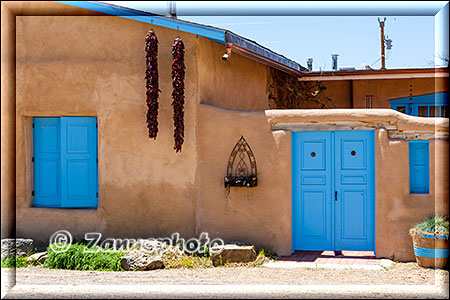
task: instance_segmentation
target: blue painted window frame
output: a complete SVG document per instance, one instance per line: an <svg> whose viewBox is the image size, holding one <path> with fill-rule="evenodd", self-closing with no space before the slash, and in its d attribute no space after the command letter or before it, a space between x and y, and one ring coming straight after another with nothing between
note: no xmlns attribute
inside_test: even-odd
<svg viewBox="0 0 450 300"><path fill-rule="evenodd" d="M98 208L98 134L97 117L33 117L33 201L33 207L70 208ZM73 183L77 177L76 173L72 173L67 169L69 161L74 162L75 166L79 163L85 164L88 168L89 179L85 180L88 182L88 195L80 198L78 195L72 196L69 194L71 189L76 191L77 186L70 183L67 177L71 175ZM86 141L91 151L75 151L68 149L69 145L69 126L85 126L86 130ZM54 164L55 168L50 173L44 168L42 168L42 163L47 161ZM45 134L41 131L42 126L53 127L53 137L49 137L50 134ZM43 186L50 187L50 193L45 193L42 189ZM53 180L52 184L43 184L41 180ZM78 144L81 141L74 141ZM51 147L50 152L47 148Z"/></svg>
<svg viewBox="0 0 450 300"><path fill-rule="evenodd" d="M409 174L410 194L429 194L430 185L429 166L429 141L421 141L416 140L412 141L409 141ZM419 172L423 172L422 181L421 185L415 182L414 178L417 178ZM418 151L422 148L424 151L423 156L423 160L418 161Z"/></svg>
<svg viewBox="0 0 450 300"><path fill-rule="evenodd" d="M405 114L416 116L419 116L419 107L423 106L427 107L427 116L431 115L430 114L430 106L435 106L439 107L439 115L435 117L445 117L442 109L445 105L447 114L448 114L449 110L449 97L448 92L444 92L440 93L437 93L425 95L403 98L389 100L392 109L397 110L401 107L405 107Z"/></svg>

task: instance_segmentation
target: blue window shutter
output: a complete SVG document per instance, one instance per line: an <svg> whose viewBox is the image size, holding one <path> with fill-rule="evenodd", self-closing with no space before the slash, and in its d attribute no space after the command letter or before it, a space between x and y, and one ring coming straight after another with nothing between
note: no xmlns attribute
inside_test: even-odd
<svg viewBox="0 0 450 300"><path fill-rule="evenodd" d="M62 194L61 201L62 207L85 207L96 208L98 205L97 160L97 117L61 117L61 186Z"/></svg>
<svg viewBox="0 0 450 300"><path fill-rule="evenodd" d="M410 193L429 193L429 141L409 141L409 163Z"/></svg>
<svg viewBox="0 0 450 300"><path fill-rule="evenodd" d="M61 188L60 173L61 169L60 150L60 118L55 118L34 117L33 120L33 134L34 182L34 191L33 206L42 207L59 207L61 204Z"/></svg>

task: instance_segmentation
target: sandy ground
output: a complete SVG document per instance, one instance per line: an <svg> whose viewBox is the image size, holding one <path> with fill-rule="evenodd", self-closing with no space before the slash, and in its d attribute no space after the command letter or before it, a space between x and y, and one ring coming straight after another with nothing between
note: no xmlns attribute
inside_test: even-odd
<svg viewBox="0 0 450 300"><path fill-rule="evenodd" d="M445 270L437 270L421 268L414 263L396 263L387 270L297 269L254 267L225 267L202 269L167 269L142 272L112 272L55 270L38 267L20 268L16 270L16 286L4 298L23 298L27 297L40 298L66 298L77 297L88 298L106 295L110 298L136 298L154 296L164 298L166 294L156 293L165 290L169 295L173 296L184 291L179 297L209 297L219 295L228 298L242 297L244 292L261 297L299 298L299 289L303 291L302 298L309 298L319 296L332 298L337 296L380 298L448 298L449 271ZM9 275L10 279L14 277L14 269L2 269L2 275ZM223 289L224 285L231 285L228 295ZM77 289L85 285L90 285L88 289ZM189 285L199 286L190 290ZM255 289L262 285L263 289ZM12 281L9 286L14 286Z"/></svg>

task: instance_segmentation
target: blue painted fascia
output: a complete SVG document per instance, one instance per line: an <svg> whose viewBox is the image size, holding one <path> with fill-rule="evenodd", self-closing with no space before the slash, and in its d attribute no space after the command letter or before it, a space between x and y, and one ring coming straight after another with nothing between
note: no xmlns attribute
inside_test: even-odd
<svg viewBox="0 0 450 300"><path fill-rule="evenodd" d="M54 1L56 2L77 7L91 10L111 15L156 25L172 29L199 35L221 44L225 46L225 30L212 27L174 19L156 15L140 11L98 2L90 1Z"/></svg>

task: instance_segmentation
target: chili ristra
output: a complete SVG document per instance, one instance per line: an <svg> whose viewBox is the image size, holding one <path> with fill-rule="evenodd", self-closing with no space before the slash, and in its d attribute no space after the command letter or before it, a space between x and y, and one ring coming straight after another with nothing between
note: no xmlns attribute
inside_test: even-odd
<svg viewBox="0 0 450 300"><path fill-rule="evenodd" d="M159 108L158 99L160 90L159 89L158 58L157 60L158 52L158 40L153 30L150 30L145 39L146 43L146 74L145 78L146 80L146 94L147 98L146 101L148 109L147 112L146 119L149 135L149 137L156 139L158 131L158 106Z"/></svg>
<svg viewBox="0 0 450 300"><path fill-rule="evenodd" d="M181 151L181 148L184 141L184 83L185 74L184 53L184 44L180 38L176 38L172 46L172 56L173 60L172 69L172 83L173 89L172 96L173 100L172 104L173 108L174 132L174 148L177 152Z"/></svg>

